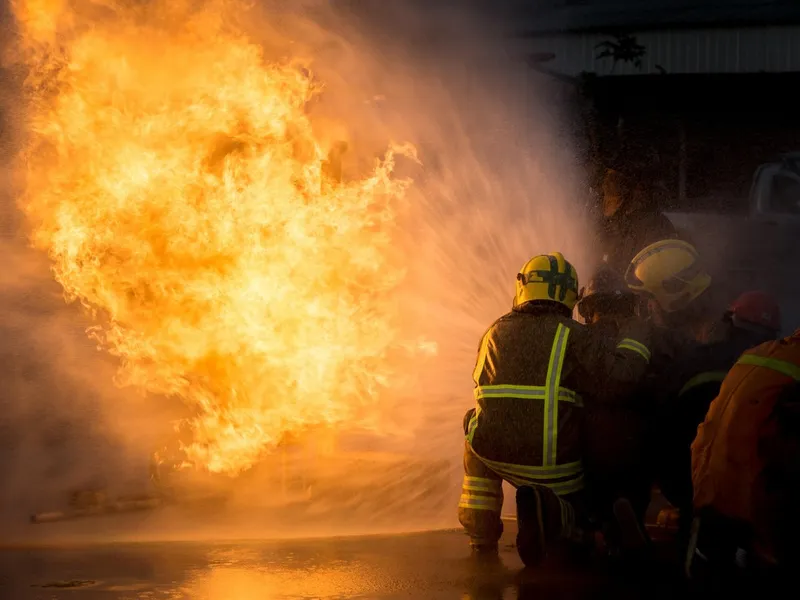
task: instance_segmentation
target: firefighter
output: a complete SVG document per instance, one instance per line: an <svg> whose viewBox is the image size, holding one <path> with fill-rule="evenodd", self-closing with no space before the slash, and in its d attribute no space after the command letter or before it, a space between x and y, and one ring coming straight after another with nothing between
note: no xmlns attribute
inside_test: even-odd
<svg viewBox="0 0 800 600"><path fill-rule="evenodd" d="M650 371L643 385L642 396L647 399L655 416L650 421L651 429L647 437L649 447L646 452L653 476L660 485L661 491L673 505L678 505L685 499L676 493L679 489L669 487L673 479L670 469L676 460L672 455L674 432L671 425L674 395L670 394L674 381L681 377L677 366L683 357L693 355L715 319L710 318L714 305L710 293L711 277L703 270L697 250L684 240L668 239L656 242L646 247L634 257L625 274L626 285L641 298L640 307L645 304L648 318L654 326L652 330ZM684 521L684 530L689 525Z"/></svg>
<svg viewBox="0 0 800 600"><path fill-rule="evenodd" d="M775 339L782 328L780 306L775 298L771 294L761 291L748 291L740 295L728 308L720 322L711 330L710 341L714 343L719 342L728 343L742 348L739 354L753 346Z"/></svg>
<svg viewBox="0 0 800 600"><path fill-rule="evenodd" d="M584 432L583 439L587 486L591 499L592 511L608 535L614 531L613 507L616 502L624 499L630 503L642 527L650 498L651 479L644 449L650 404L642 397L642 389L637 389L626 399L609 399L584 408ZM602 266L582 291L578 309L589 329L608 339L616 339L623 324L635 317L636 297L626 285L621 275L607 266ZM596 395L602 396L602 390L597 390Z"/></svg>
<svg viewBox="0 0 800 600"><path fill-rule="evenodd" d="M678 359L660 383L664 399L661 403L663 407L659 421L661 425L659 475L662 492L680 511L683 533L687 534L691 519L692 492L690 470L690 446L712 402L719 393L721 384L728 371L745 350L777 338L781 329L780 310L774 298L763 292L753 291L742 294L731 304L714 332L715 341L694 348Z"/></svg>
<svg viewBox="0 0 800 600"><path fill-rule="evenodd" d="M585 532L579 527L580 501L584 485L581 455L579 410L604 386L625 390L643 376L650 356L647 331L641 322L632 321L621 328L619 344L610 345L571 318L578 296L577 272L561 253L536 256L526 263L518 274L512 311L497 320L482 337L473 375L477 407L465 415L465 472L458 516L470 537L473 550L479 554L495 554L502 531L501 512L503 497L501 485L504 480L517 488L518 551L525 565L537 565L559 540L585 541Z"/></svg>
<svg viewBox="0 0 800 600"><path fill-rule="evenodd" d="M798 532L796 512L800 496L800 329L792 336L760 345L742 354L724 379L719 395L712 403L691 447L694 510L697 516L687 559L690 576L705 566L729 575L735 566L776 571L796 563L800 556L796 548Z"/></svg>
<svg viewBox="0 0 800 600"><path fill-rule="evenodd" d="M626 285L624 280L620 274L609 267L604 265L598 269L587 285L581 292L581 298L578 304L578 311L585 322L611 336L616 336L620 323L635 317L636 299L634 294Z"/></svg>
<svg viewBox="0 0 800 600"><path fill-rule="evenodd" d="M711 278L702 267L698 253L692 245L682 240L669 239L656 242L646 247L634 257L625 274L626 285L640 298L637 309L653 324L652 354L649 383L653 395L663 397L664 382L673 381L676 361L694 351L708 336L716 320L715 313L716 300L712 297Z"/></svg>
<svg viewBox="0 0 800 600"><path fill-rule="evenodd" d="M636 255L625 272L626 285L646 302L646 311L655 326L659 327L665 342L671 341L683 346L691 340L699 342L706 340L712 325L716 319L716 302L711 289L711 277L703 268L698 252L689 242L676 239L664 239L649 245Z"/></svg>
<svg viewBox="0 0 800 600"><path fill-rule="evenodd" d="M613 169L608 169L603 179L603 217L600 224L599 242L605 263L622 274L636 254L648 245L659 240L677 238L678 234L672 222L659 211L654 201L654 191L644 178L635 178Z"/></svg>
<svg viewBox="0 0 800 600"><path fill-rule="evenodd" d="M682 430L687 434L675 437L681 439L681 445L687 448L696 435L696 430L705 417L712 401L718 395L721 384L728 371L744 351L764 343L778 339L782 327L780 307L774 297L767 293L759 291L750 291L742 294L732 302L717 325L713 328L710 342L701 346L680 361L675 370L679 375L675 376L673 390L679 404L685 407Z"/></svg>

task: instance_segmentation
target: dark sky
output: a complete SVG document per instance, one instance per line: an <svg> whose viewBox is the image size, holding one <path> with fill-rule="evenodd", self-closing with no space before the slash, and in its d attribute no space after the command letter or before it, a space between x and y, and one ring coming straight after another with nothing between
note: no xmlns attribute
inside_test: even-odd
<svg viewBox="0 0 800 600"><path fill-rule="evenodd" d="M800 0L337 0L339 4L351 6L361 12L376 16L382 13L391 14L393 8L401 6L435 14L453 10L477 10L496 19L506 19L521 28L543 31L552 31L591 28L612 29L616 27L638 27L737 24L781 24L793 20L800 21Z"/></svg>

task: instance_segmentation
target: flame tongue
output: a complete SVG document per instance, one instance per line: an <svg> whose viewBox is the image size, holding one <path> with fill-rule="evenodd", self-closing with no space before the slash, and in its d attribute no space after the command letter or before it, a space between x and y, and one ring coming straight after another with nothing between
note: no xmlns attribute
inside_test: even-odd
<svg viewBox="0 0 800 600"><path fill-rule="evenodd" d="M380 392L394 374L386 355L398 342L396 311L388 293L401 282L389 259L396 201L402 197L407 182L392 179L392 152L365 179L342 183L329 179L323 166L325 154L305 110L317 91L307 71L296 64L266 64L258 46L225 27L214 2L189 17L175 17L175 1L161 0L147 4L151 21L118 5L95 20L81 21L56 0L19 0L14 6L21 33L21 53L29 68L29 144L26 151L27 189L20 203L30 219L35 246L48 251L68 299L81 301L98 319L90 334L121 361L119 383L159 394L179 395L194 411L195 444L188 448L189 458L213 471L234 473L248 467L285 435L315 425L347 422L379 402Z"/></svg>

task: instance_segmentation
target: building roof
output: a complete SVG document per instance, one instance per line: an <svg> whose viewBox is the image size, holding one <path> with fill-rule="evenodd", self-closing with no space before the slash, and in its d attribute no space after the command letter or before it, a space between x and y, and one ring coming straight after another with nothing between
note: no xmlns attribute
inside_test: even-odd
<svg viewBox="0 0 800 600"><path fill-rule="evenodd" d="M622 30L675 29L705 27L752 27L800 23L800 0L550 0L549 5L543 6L541 2L512 2L514 9L524 16L526 34L533 35L576 32L606 32Z"/></svg>

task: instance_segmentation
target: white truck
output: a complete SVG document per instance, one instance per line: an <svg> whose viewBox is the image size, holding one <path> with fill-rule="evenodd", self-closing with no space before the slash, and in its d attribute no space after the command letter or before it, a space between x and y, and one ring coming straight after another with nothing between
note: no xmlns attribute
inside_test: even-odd
<svg viewBox="0 0 800 600"><path fill-rule="evenodd" d="M694 243L706 263L721 297L730 300L743 291L759 289L775 294L782 308L784 333L790 333L800 326L800 152L782 156L778 160L762 165L754 172L747 213L669 212L665 215Z"/></svg>

